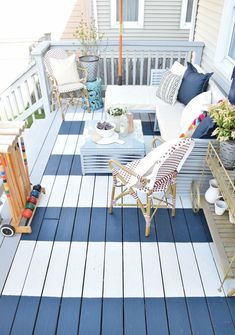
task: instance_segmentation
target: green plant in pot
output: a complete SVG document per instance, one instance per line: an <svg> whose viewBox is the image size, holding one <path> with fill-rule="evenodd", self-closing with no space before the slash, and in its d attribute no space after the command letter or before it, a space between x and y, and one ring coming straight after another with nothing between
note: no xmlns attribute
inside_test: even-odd
<svg viewBox="0 0 235 335"><path fill-rule="evenodd" d="M74 32L74 37L78 39L80 43L79 58L80 66L86 69L87 73L87 81L95 81L97 78L98 66L100 50L101 43L104 37L104 34L99 34L96 27L95 20L91 18L90 20L85 20L82 13L80 18L79 23Z"/></svg>
<svg viewBox="0 0 235 335"><path fill-rule="evenodd" d="M216 127L212 135L215 135L220 142L220 157L226 169L233 169L235 166L235 106L233 105L226 99L219 102L218 104L210 106L208 110L208 113L215 123Z"/></svg>
<svg viewBox="0 0 235 335"><path fill-rule="evenodd" d="M111 121L112 122L116 125L115 131L120 132L120 128L122 120L123 121L127 121L127 107L123 106L110 106L106 111L107 116L107 120Z"/></svg>

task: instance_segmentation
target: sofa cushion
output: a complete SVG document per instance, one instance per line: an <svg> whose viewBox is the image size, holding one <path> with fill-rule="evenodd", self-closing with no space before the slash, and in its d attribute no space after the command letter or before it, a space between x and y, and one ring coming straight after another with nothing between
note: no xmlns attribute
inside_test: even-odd
<svg viewBox="0 0 235 335"><path fill-rule="evenodd" d="M175 61L172 66L170 70L172 73L183 77L185 72L187 68L183 65L177 61Z"/></svg>
<svg viewBox="0 0 235 335"><path fill-rule="evenodd" d="M50 59L50 63L52 71L54 76L57 81L58 85L71 84L78 83L79 81L79 75L78 73L75 54L63 59L51 58Z"/></svg>
<svg viewBox="0 0 235 335"><path fill-rule="evenodd" d="M183 77L178 75L174 74L170 71L166 71L163 75L159 86L157 90L157 97L161 98L164 101L172 105L174 104L177 98L178 93L180 85L181 85L182 78Z"/></svg>
<svg viewBox="0 0 235 335"><path fill-rule="evenodd" d="M168 104L161 100L162 99L157 98L156 112L156 116L158 121L158 125L161 135L161 136L165 141L173 139L179 137L180 133L181 133L180 122L182 111L184 109L184 105L177 101L176 102L173 106Z"/></svg>
<svg viewBox="0 0 235 335"><path fill-rule="evenodd" d="M206 91L208 86L209 80L213 73L206 73L208 74L198 73L197 69L191 64L192 63L187 62L187 69L185 72L179 91L178 96L178 100L186 105L189 101L199 94Z"/></svg>
<svg viewBox="0 0 235 335"><path fill-rule="evenodd" d="M146 85L121 85L123 86L115 85L108 85L106 90L105 97L105 111L109 107L115 105L123 105L127 107L131 111L155 111L156 103L156 86Z"/></svg>
<svg viewBox="0 0 235 335"><path fill-rule="evenodd" d="M182 132L185 132L193 121L196 118L206 109L207 105L211 104L211 91L207 91L200 94L193 98L184 108L182 112L181 120L180 121L180 125Z"/></svg>

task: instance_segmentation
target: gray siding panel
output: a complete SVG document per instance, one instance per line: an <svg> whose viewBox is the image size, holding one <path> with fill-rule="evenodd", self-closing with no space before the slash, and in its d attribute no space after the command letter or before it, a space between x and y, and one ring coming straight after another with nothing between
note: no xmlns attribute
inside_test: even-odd
<svg viewBox="0 0 235 335"><path fill-rule="evenodd" d="M224 74L219 71L215 66L215 57L216 49L220 26L221 17L223 12L224 0L199 0L194 41L204 41L205 45L203 52L202 60L201 65L204 70L208 72L214 72L213 78L225 91L227 94L231 83L230 78L224 77Z"/></svg>
<svg viewBox="0 0 235 335"><path fill-rule="evenodd" d="M184 29L180 29L181 1L182 0L170 1L145 0L144 17L144 29L132 29L124 30L123 37L129 40L141 40L145 39L168 40L188 40L189 34L189 30ZM118 39L118 29L111 28L111 11L110 0L97 0L97 4L98 24L100 31L105 33L110 39Z"/></svg>

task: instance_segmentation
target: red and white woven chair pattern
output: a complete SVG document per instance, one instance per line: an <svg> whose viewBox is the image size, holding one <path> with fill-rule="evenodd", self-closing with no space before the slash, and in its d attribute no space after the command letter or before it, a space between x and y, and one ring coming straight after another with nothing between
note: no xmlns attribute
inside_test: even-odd
<svg viewBox="0 0 235 335"><path fill-rule="evenodd" d="M159 207L166 207L172 209L172 216L176 215L175 214L176 188L176 178L185 161L192 150L195 142L190 138L185 139L176 139L172 141L165 142L153 150L141 160L136 160L129 163L124 166L118 162L113 160L109 161L109 165L113 176L113 182L111 200L109 211L111 214L114 205L123 206L134 206L131 204L126 204L123 198L129 194L136 200L136 204L141 210L145 218L146 224L145 235L149 237L150 231L150 224L153 217ZM124 189L121 193L115 196L116 187L123 187ZM139 195L145 193L145 201ZM171 202L169 199L169 195L171 195ZM119 203L117 201L121 199L123 200Z"/></svg>

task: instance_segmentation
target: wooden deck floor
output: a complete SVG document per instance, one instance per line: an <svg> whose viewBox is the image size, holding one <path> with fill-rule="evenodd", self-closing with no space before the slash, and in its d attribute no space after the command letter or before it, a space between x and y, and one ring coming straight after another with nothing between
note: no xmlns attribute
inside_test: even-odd
<svg viewBox="0 0 235 335"><path fill-rule="evenodd" d="M168 211L164 209L160 210L154 220L149 239L144 238L144 224L142 216L136 208L126 209L114 209L113 215L108 214L107 207L111 186L110 175L97 175L81 176L79 151L85 120L91 118L100 119L102 113L85 114L75 106L70 108L66 115L66 121L61 124L60 116L56 116L42 149L34 162L31 175L34 183L41 181L47 192L41 201L32 225L33 231L31 235L16 236L0 240L0 335L19 335L36 334L40 335L65 334L95 335L100 334L111 335L178 334L187 335L226 335L235 334L235 298L226 298L223 291L219 292L220 279L212 254L213 243L203 213L193 214L188 198L177 197L177 213L175 218L171 218ZM153 135L153 123L150 117L145 115L142 120L147 149Z"/></svg>

